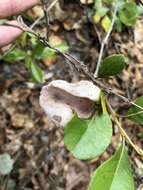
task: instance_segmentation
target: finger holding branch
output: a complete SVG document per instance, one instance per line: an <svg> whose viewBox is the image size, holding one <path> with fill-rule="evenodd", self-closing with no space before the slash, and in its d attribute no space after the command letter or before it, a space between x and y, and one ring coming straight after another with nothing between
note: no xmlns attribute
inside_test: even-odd
<svg viewBox="0 0 143 190"><path fill-rule="evenodd" d="M6 17L18 14L23 11L24 11L29 8L30 8L35 5L40 1L38 0L30 0L26 1L20 0L0 0L0 18L6 18ZM0 47L4 46L10 43L18 37L22 32L21 30L15 27L9 26L0 25ZM11 21L8 23L15 25L19 25L17 21Z"/></svg>

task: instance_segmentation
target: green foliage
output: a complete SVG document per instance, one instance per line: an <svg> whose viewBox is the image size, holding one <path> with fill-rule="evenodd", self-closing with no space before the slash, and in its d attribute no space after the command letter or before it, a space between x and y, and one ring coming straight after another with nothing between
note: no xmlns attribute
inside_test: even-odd
<svg viewBox="0 0 143 190"><path fill-rule="evenodd" d="M31 60L30 66L31 72L33 77L36 82L43 83L44 81L43 72L39 66L37 65L39 64L37 64L32 61Z"/></svg>
<svg viewBox="0 0 143 190"><path fill-rule="evenodd" d="M132 26L135 25L137 19L138 13L137 5L134 3L124 3L120 10L119 11L119 15L120 21L124 24L128 26Z"/></svg>
<svg viewBox="0 0 143 190"><path fill-rule="evenodd" d="M26 56L26 54L23 50L16 48L14 48L14 49L9 52L9 53L2 57L3 60L8 62L12 62L24 60Z"/></svg>
<svg viewBox="0 0 143 190"><path fill-rule="evenodd" d="M50 47L45 47L43 44L39 43L37 43L35 47L33 49L32 54L34 58L35 56L35 58L40 60L41 59L46 59L52 57L56 55L55 51L49 48ZM62 43L56 46L55 47L57 48L63 53L67 52L69 48L65 43Z"/></svg>
<svg viewBox="0 0 143 190"><path fill-rule="evenodd" d="M120 54L113 54L113 55L106 57L103 61L99 69L99 72L98 77L102 77L101 78L112 76L115 75L119 73L123 70L124 66L125 66L126 58L124 55Z"/></svg>
<svg viewBox="0 0 143 190"><path fill-rule="evenodd" d="M139 124L143 125L143 110L135 106L133 106L128 110L127 114L128 118L129 119ZM136 104L142 107L143 107L143 96L139 97L135 100L135 102ZM128 116L129 115L131 116Z"/></svg>
<svg viewBox="0 0 143 190"><path fill-rule="evenodd" d="M130 166L128 157L127 152L125 146L125 144L123 143L113 156L97 169L93 175L90 183L89 186L88 190L135 190L134 182L133 177L131 172L131 168Z"/></svg>
<svg viewBox="0 0 143 190"><path fill-rule="evenodd" d="M102 21L101 24L103 28L107 33L110 27L111 23L111 22L110 18L107 16L105 16Z"/></svg>
<svg viewBox="0 0 143 190"><path fill-rule="evenodd" d="M3 175L8 175L11 171L13 168L14 161L13 160L10 156L9 154L5 153L3 154L1 154L0 157L0 174Z"/></svg>
<svg viewBox="0 0 143 190"><path fill-rule="evenodd" d="M134 2L129 2L126 0L114 1L116 0L95 0L94 6L95 12L95 13L93 16L93 22L95 23L99 23L101 20L101 25L106 32L108 32L108 30L104 28L106 24L103 24L103 19L105 23L108 22L108 26L107 28L109 28L109 21L111 21L112 20L113 12L115 5L115 3L118 3L118 12L116 16L116 24L115 29L118 29L116 30L121 31L123 27L122 25L124 25L128 27L133 26L134 26L136 22L139 15L143 14L143 6ZM108 21L107 20L108 17Z"/></svg>
<svg viewBox="0 0 143 190"><path fill-rule="evenodd" d="M92 119L88 121L74 117L72 120L65 129L64 134L65 132L64 141L66 146L73 154L76 158L84 160L87 159L91 159L96 157L103 153L110 143L111 142L112 132L112 124L109 116L107 113L100 116L93 117Z"/></svg>
<svg viewBox="0 0 143 190"><path fill-rule="evenodd" d="M44 81L44 73L41 68L39 62L42 60L53 57L57 55L55 51L50 49L50 48L44 46L43 44L39 43L33 35L27 33L23 33L23 34L18 41L18 48L16 48L12 49L9 53L3 56L0 56L0 59L11 63L15 62L22 61L25 63L26 67L30 72L32 75L33 80L38 83L43 83ZM68 51L68 47L63 41L62 43L54 47L57 48L63 53L64 53ZM30 38L31 44L33 48L32 49L28 47L26 47L27 42L29 42L29 36ZM25 50L26 48L26 52Z"/></svg>

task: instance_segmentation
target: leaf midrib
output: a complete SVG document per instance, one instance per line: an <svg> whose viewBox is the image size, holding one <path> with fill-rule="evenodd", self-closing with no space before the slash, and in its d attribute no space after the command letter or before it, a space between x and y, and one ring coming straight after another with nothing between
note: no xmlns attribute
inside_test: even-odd
<svg viewBox="0 0 143 190"><path fill-rule="evenodd" d="M124 150L125 146L124 142L123 141L123 145L122 149L118 163L117 167L115 171L115 174L113 175L113 179L109 190L113 190L112 189L113 182L117 174L120 164Z"/></svg>

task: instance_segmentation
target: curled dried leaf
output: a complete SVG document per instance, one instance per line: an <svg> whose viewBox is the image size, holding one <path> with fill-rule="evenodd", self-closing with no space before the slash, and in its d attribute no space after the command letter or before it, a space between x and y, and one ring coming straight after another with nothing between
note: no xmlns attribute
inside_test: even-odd
<svg viewBox="0 0 143 190"><path fill-rule="evenodd" d="M64 126L70 121L73 116L73 112L76 112L79 118L88 118L92 116L94 112L94 106L95 102L99 101L100 97L100 89L91 82L89 81L83 80L79 82L75 83L69 83L65 81L61 80L55 80L50 83L42 88L41 94L40 97L40 104L41 106L44 110L47 115L59 126Z"/></svg>

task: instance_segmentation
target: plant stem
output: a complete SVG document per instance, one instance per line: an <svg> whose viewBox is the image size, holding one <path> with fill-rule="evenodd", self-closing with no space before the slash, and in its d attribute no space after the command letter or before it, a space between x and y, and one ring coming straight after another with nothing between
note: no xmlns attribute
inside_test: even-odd
<svg viewBox="0 0 143 190"><path fill-rule="evenodd" d="M89 72L87 67L84 63L80 61L72 55L68 53L62 53L58 48L54 47L48 42L46 38L42 37L39 33L37 33L30 28L23 22L22 17L18 17L18 19L19 25L15 25L7 23L2 24L4 25L14 27L26 32L27 32L33 35L46 47L48 47L53 50L57 53L59 54L69 61L77 71L82 73L87 77L96 85L102 90L107 93L109 94L110 93L116 96L121 99L125 102L138 108L142 110L143 110L143 107L137 104L130 100L126 97L122 95L117 93L116 91L109 87L105 85L101 82L96 79L93 74Z"/></svg>
<svg viewBox="0 0 143 190"><path fill-rule="evenodd" d="M103 113L107 113L106 100L106 99L103 93L101 93L101 101L102 109Z"/></svg>
<svg viewBox="0 0 143 190"><path fill-rule="evenodd" d="M117 0L116 0L115 4L115 8L113 14L113 18L109 29L101 45L101 47L97 63L96 69L94 75L95 78L99 77L98 76L98 74L99 70L103 55L104 49L106 45L108 42L108 40L110 36L113 29L114 24L115 22L116 16L118 9L118 4Z"/></svg>
<svg viewBox="0 0 143 190"><path fill-rule="evenodd" d="M143 157L143 150L133 143L133 142L122 127L120 122L119 121L117 117L117 115L107 100L107 104L111 112L113 118L123 138L124 137L125 138L137 153L142 157Z"/></svg>

